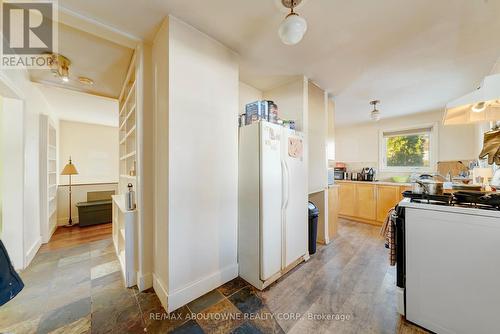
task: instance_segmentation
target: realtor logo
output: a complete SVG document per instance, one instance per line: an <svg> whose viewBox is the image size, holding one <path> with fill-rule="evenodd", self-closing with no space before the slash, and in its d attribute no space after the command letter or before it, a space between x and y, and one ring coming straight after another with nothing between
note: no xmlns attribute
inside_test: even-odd
<svg viewBox="0 0 500 334"><path fill-rule="evenodd" d="M1 64L3 68L17 68L21 67L38 68L47 68L50 54L56 53L57 37L56 2L47 0L41 1L28 1L4 0L2 4L2 59Z"/></svg>

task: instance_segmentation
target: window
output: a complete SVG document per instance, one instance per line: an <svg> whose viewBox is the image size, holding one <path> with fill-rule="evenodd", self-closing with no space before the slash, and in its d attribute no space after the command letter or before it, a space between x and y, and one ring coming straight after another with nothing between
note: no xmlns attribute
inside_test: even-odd
<svg viewBox="0 0 500 334"><path fill-rule="evenodd" d="M437 127L434 125L395 130L387 130L381 131L381 136L380 141L381 147L380 151L381 155L380 159L381 163L380 170L402 171L419 170L432 170L435 164L435 145L436 147L435 132Z"/></svg>

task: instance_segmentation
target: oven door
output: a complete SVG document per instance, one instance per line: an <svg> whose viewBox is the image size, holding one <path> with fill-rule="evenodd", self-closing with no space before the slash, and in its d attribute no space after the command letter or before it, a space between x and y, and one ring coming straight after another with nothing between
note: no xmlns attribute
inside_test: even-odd
<svg viewBox="0 0 500 334"><path fill-rule="evenodd" d="M395 223L396 229L395 237L396 241L396 282L397 310L400 315L405 315L405 295L406 273L406 265L405 242L405 208L398 205L396 208L395 212L391 218L394 223Z"/></svg>
<svg viewBox="0 0 500 334"><path fill-rule="evenodd" d="M397 280L396 285L401 288L405 288L405 276L406 272L405 263L405 212L404 207L397 206L395 211L396 211L392 218L395 224L396 228L396 264Z"/></svg>

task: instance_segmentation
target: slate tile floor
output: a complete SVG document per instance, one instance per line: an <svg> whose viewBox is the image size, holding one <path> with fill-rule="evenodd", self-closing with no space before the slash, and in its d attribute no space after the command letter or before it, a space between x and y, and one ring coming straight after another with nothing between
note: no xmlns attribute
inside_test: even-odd
<svg viewBox="0 0 500 334"><path fill-rule="evenodd" d="M0 308L0 333L59 333L64 334L97 333L274 333L284 333L256 292L243 280L238 278L210 292L169 315L165 312L153 290L140 292L135 288L128 289L124 287L120 268L111 238L70 247L44 250L40 251L28 268L20 274L26 285L22 292L14 299ZM252 313L261 314L260 319L255 320L244 316Z"/></svg>
<svg viewBox="0 0 500 334"><path fill-rule="evenodd" d="M297 267L263 292L255 290L239 277L170 314L166 314L153 290L140 292L135 288L125 289L110 236L105 233L103 240L94 240L70 246L62 233L57 243L41 249L27 270L21 273L26 287L16 298L0 308L0 333L79 333L285 333L421 333L428 332L407 322L397 314L395 302L395 270L387 265L387 252L383 246L384 240L379 237L379 227L341 220L339 227L339 234L332 244L319 247L317 252L308 262ZM348 321L319 321L308 318L305 314L320 314L325 313L348 313L353 317ZM294 319L272 317L286 312L302 315Z"/></svg>

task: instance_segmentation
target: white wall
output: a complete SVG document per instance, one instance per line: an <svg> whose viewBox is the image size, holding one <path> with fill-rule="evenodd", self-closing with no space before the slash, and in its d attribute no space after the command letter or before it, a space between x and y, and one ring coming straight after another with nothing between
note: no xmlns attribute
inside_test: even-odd
<svg viewBox="0 0 500 334"><path fill-rule="evenodd" d="M384 129L391 129L428 123L436 122L439 124L438 131L438 157L437 161L444 161L467 160L477 158L477 142L476 129L474 125L464 125L442 126L443 111L433 111L435 112L422 113L396 118L384 119L378 122L373 122L335 128L335 139L336 161L350 163L360 167L364 164L379 168L379 130Z"/></svg>
<svg viewBox="0 0 500 334"><path fill-rule="evenodd" d="M263 94L264 99L274 101L278 106L279 118L289 120L295 120L296 124L296 129L305 133L304 129L307 129L307 110L308 106L307 85L308 83L306 77L300 76L290 82L265 92Z"/></svg>
<svg viewBox="0 0 500 334"><path fill-rule="evenodd" d="M119 175L118 128L101 125L76 122L64 121L61 120L59 127L59 147L58 172L60 173L67 163L70 155L79 173L80 174L72 176L72 184L78 184L101 183L113 183L118 182ZM68 184L68 176L59 176L59 184Z"/></svg>
<svg viewBox="0 0 500 334"><path fill-rule="evenodd" d="M169 118L170 144L169 209L170 234L169 243L170 254L169 279L170 309L175 308L211 290L237 276L237 218L238 124L234 117L234 111L238 106L238 59L235 53L209 37L175 18L171 18L169 33L170 37L169 58L170 91Z"/></svg>
<svg viewBox="0 0 500 334"><path fill-rule="evenodd" d="M59 174L67 163L70 155L79 173L72 176L72 190L72 215L73 223L78 223L78 212L76 206L77 202L86 202L87 191L104 191L113 190L118 193L117 184L119 176L118 127L67 121L60 120L59 125L59 143L58 172ZM58 225L66 225L69 217L69 189L66 185L70 182L68 176L60 175L59 180L57 206Z"/></svg>
<svg viewBox="0 0 500 334"><path fill-rule="evenodd" d="M139 180L139 186L141 191L137 192L138 196L137 202L141 205L138 218L139 220L138 235L139 239L138 262L138 273L137 277L139 290L147 289L153 287L154 243L154 204L155 196L154 192L155 184L154 166L156 159L154 148L154 97L153 88L152 47L152 43L143 43L138 49L138 53L142 56L138 59L140 68L142 68L142 79L139 73L138 84L142 83L142 90L139 88L138 102L142 101L142 110L138 108L138 123L137 136L139 151L139 161L141 161L138 172Z"/></svg>
<svg viewBox="0 0 500 334"><path fill-rule="evenodd" d="M22 101L23 116L24 118L22 130L23 146L23 191L23 210L22 219L24 228L23 237L24 266L27 266L36 254L41 244L40 227L40 215L39 190L40 186L39 167L39 114L49 114L54 119L58 119L54 115L43 96L37 88L29 79L28 72L21 70L8 70L0 72L0 79L4 85L9 87L16 96L15 97ZM14 223L19 224L19 221L12 222L4 221L4 225ZM6 189L4 193L7 193L13 189Z"/></svg>
<svg viewBox="0 0 500 334"><path fill-rule="evenodd" d="M173 17L169 17L156 36L153 46L153 53L156 88L156 135L155 144L157 155L161 155L156 164L156 208L155 221L156 247L160 246L163 253L155 252L155 289L165 307L170 312L237 276L237 213L238 125L236 115L239 103L238 58L236 54L215 40ZM166 244L169 250L164 249L161 243Z"/></svg>
<svg viewBox="0 0 500 334"><path fill-rule="evenodd" d="M154 124L155 128L154 135L155 164L154 173L155 186L154 191L154 248L153 246L154 263L153 286L164 308L168 309L169 265L170 260L169 245L169 129L169 27L169 18L166 18L162 24L154 39L152 48L154 92Z"/></svg>
<svg viewBox="0 0 500 334"><path fill-rule="evenodd" d="M308 159L309 163L308 166L309 176L308 180L309 186L309 193L313 193L322 191L328 186L327 177L327 168L328 164L327 155L328 115L327 95L324 90L309 81L308 86Z"/></svg>
<svg viewBox="0 0 500 334"><path fill-rule="evenodd" d="M15 269L22 269L24 266L24 256L25 256L23 235L24 231L24 151L23 126L24 118L23 105L21 101L7 98L3 98L1 139L2 149L2 156L1 160L3 172L1 183L3 196L2 203L3 208L2 215L3 224L2 229L1 238L8 252Z"/></svg>
<svg viewBox="0 0 500 334"><path fill-rule="evenodd" d="M328 100L328 124L327 147L327 156L328 160L335 160L335 105L334 101L330 98Z"/></svg>

